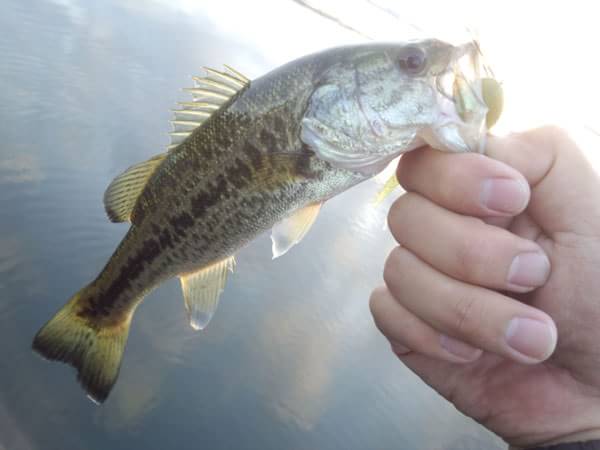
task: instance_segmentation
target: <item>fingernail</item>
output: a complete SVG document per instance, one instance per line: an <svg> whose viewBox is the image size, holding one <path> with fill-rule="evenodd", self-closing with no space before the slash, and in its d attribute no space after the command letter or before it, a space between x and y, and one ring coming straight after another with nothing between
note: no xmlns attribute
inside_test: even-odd
<svg viewBox="0 0 600 450"><path fill-rule="evenodd" d="M525 358L522 362L537 362L542 361L549 357L555 348L557 336L555 327L551 324L528 318L517 317L510 320L506 330L505 337L507 344Z"/></svg>
<svg viewBox="0 0 600 450"><path fill-rule="evenodd" d="M440 335L440 345L447 351L453 355L464 361L473 361L478 358L482 354L482 350L475 348L468 344L461 341L455 339L446 335Z"/></svg>
<svg viewBox="0 0 600 450"><path fill-rule="evenodd" d="M495 212L513 214L522 211L525 206L528 199L528 188L524 182L511 179L502 178L486 179L482 184L481 195L480 200L484 207Z"/></svg>
<svg viewBox="0 0 600 450"><path fill-rule="evenodd" d="M529 252L522 253L514 257L509 269L507 277L507 282L514 287L521 288L530 289L543 285L547 279L550 271L550 263L547 257L542 251Z"/></svg>

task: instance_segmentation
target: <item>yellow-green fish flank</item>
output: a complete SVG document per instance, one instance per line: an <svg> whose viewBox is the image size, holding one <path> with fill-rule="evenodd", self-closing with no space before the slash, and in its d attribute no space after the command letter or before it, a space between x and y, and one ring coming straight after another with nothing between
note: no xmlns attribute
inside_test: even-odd
<svg viewBox="0 0 600 450"><path fill-rule="evenodd" d="M301 240L315 220L323 201L373 176L399 154L427 143L449 151L480 151L481 133L485 133L486 105L482 98L480 76L467 81L473 86L455 95L440 91L440 79L458 73L458 61L476 61L476 45L454 46L434 39L399 44L368 44L328 50L296 60L252 81L230 67L223 71L207 69L207 77L194 77L196 85L189 90L194 99L175 112L173 143L168 151L130 168L110 183L104 198L108 218L116 222L131 221L130 229L99 275L78 293L38 332L32 347L46 358L64 361L77 368L79 381L96 402L105 400L117 378L132 316L144 296L166 279L179 276L191 326L202 329L213 315L228 272L233 269L235 253L260 234L272 229L273 253L277 257ZM468 105L468 114L459 114L455 104Z"/></svg>

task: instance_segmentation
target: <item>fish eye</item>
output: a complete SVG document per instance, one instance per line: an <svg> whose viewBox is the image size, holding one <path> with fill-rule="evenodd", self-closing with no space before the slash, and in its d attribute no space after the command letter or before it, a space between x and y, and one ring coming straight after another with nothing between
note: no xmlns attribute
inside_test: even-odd
<svg viewBox="0 0 600 450"><path fill-rule="evenodd" d="M425 67L427 63L427 59L424 51L418 47L408 47L399 58L399 64L401 69L406 72L412 75L417 75L421 73Z"/></svg>

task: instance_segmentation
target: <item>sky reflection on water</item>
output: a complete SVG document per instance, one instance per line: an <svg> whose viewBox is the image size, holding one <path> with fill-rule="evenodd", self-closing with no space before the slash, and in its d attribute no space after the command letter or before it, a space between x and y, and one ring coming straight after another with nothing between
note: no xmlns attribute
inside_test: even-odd
<svg viewBox="0 0 600 450"><path fill-rule="evenodd" d="M290 43L273 53L235 33L235 23L213 23L210 3L191 12L160 2L88 2L73 0L5 0L0 18L0 135L3 139L0 160L0 353L0 449L34 449L291 448L348 449L381 448L502 448L501 442L461 415L422 384L395 359L372 323L368 308L368 294L381 280L381 269L394 241L382 228L387 208L370 205L377 186L366 183L327 203L315 225L303 243L278 260L271 261L269 236L264 236L239 253L236 273L231 277L214 320L204 332L196 333L187 326L179 284L173 279L149 295L134 319L119 381L106 405L97 408L83 394L70 368L41 360L30 351L31 339L39 327L78 289L98 273L123 235L127 226L108 223L100 200L107 183L124 168L161 151L167 141L169 112L200 67L229 63L250 76L257 76L290 58L313 50L358 39L290 2L277 3L295 23L273 21L272 28L258 34ZM294 33L311 29L314 37L303 42Z"/></svg>

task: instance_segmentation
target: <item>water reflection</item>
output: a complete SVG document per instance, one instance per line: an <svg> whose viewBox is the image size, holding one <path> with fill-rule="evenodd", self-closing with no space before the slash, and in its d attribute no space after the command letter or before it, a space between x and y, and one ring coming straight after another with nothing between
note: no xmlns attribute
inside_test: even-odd
<svg viewBox="0 0 600 450"><path fill-rule="evenodd" d="M4 449L255 448L452 448L453 439L472 439L489 449L500 443L428 390L394 358L372 324L367 303L368 293L380 280L384 259L394 242L381 230L386 208L373 209L370 204L377 187L367 184L329 202L304 242L276 261L270 260L270 242L266 235L241 252L215 318L203 333L188 328L178 282L168 282L148 297L135 316L120 378L108 402L99 409L84 397L69 366L44 362L29 351L33 334L73 293L98 273L127 228L107 222L100 198L110 179L126 167L159 152L167 142L169 110L182 95L179 91L203 65L216 66L229 62L252 76L265 72L293 52L297 57L303 44L285 32L285 23L260 22L261 31L291 45L270 53L232 32L233 25L209 20L212 4L204 12L195 1L193 15L164 2L86 2L74 0L5 0L0 18L0 85L0 212L0 446ZM299 19L292 27L328 31L306 42L306 51L352 39L289 2L276 5ZM219 4L219 8L234 8L235 2Z"/></svg>
<svg viewBox="0 0 600 450"><path fill-rule="evenodd" d="M0 161L0 185L5 184L30 183L36 183L42 181L44 176L41 170L40 163L33 155L22 154L18 154L11 157L5 155Z"/></svg>

